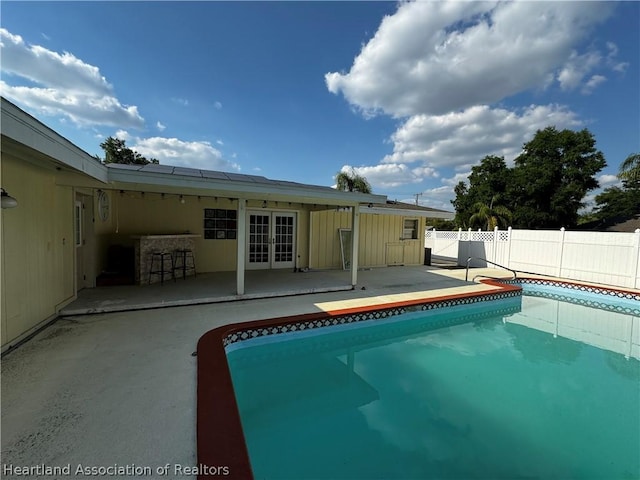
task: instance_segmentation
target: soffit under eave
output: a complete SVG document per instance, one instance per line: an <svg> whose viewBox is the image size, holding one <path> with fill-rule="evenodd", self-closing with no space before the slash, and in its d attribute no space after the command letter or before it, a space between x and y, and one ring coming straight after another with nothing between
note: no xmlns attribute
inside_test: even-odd
<svg viewBox="0 0 640 480"><path fill-rule="evenodd" d="M92 176L80 171L43 153L2 135L1 152L2 158L9 159L18 163L24 163L52 173L56 177L56 185L76 187L75 186L104 185L105 183Z"/></svg>
<svg viewBox="0 0 640 480"><path fill-rule="evenodd" d="M16 107L2 100L2 152L44 168L71 169L89 176L101 181L107 181L107 168L97 160L37 120Z"/></svg>
<svg viewBox="0 0 640 480"><path fill-rule="evenodd" d="M456 217L454 212L436 211L426 211L406 209L380 208L363 206L360 211L360 213L365 214L391 215L395 216L414 217L433 219L443 219L452 220Z"/></svg>

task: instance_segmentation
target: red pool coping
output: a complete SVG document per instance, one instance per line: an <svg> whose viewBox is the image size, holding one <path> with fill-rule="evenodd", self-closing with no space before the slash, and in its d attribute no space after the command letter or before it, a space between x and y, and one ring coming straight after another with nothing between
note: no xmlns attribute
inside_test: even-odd
<svg viewBox="0 0 640 480"><path fill-rule="evenodd" d="M229 479L250 480L254 478L250 463L230 373L226 358L224 339L231 334L250 329L270 327L287 324L289 325L357 313L388 310L400 307L406 307L459 299L479 297L522 290L519 286L510 285L491 280L481 282L496 287L495 289L469 293L448 295L337 310L238 323L219 327L204 334L197 343L197 445L198 479L221 477Z"/></svg>

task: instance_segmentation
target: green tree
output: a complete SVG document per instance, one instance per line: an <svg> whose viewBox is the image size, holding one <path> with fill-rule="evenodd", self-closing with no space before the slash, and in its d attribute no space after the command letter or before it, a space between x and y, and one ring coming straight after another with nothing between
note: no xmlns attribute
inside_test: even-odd
<svg viewBox="0 0 640 480"><path fill-rule="evenodd" d="M622 186L609 187L595 197L596 208L584 219L586 220L597 221L606 224L613 221L632 217L640 212L640 154L634 154L629 156L621 165L618 178L622 180Z"/></svg>
<svg viewBox="0 0 640 480"><path fill-rule="evenodd" d="M481 228L486 226L486 230L492 230L498 227L507 228L512 218L512 214L509 209L501 205L495 204L495 201L499 198L496 194L491 200L490 204L488 205L482 202L477 202L474 206L474 212L469 221L471 227L478 226Z"/></svg>
<svg viewBox="0 0 640 480"><path fill-rule="evenodd" d="M628 218L636 214L640 213L640 189L636 188L631 188L609 187L595 197L596 208L593 213L593 220L597 220L606 222L615 219Z"/></svg>
<svg viewBox="0 0 640 480"><path fill-rule="evenodd" d="M109 137L99 145L105 152L104 164L110 163L131 164L143 165L152 163L153 164L158 164L159 162L156 158L148 159L137 152L127 147L124 140L112 137Z"/></svg>
<svg viewBox="0 0 640 480"><path fill-rule="evenodd" d="M453 230L458 229L454 221L442 219L427 219L427 223L437 230Z"/></svg>
<svg viewBox="0 0 640 480"><path fill-rule="evenodd" d="M537 132L532 140L524 145L522 154L516 158L512 176L506 192L513 212L513 226L520 228L547 228L572 227L578 224L578 211L583 205L583 199L588 192L598 187L595 175L607 165L602 153L595 148L595 137L586 129L576 132L569 130L558 131L555 127L548 127Z"/></svg>
<svg viewBox="0 0 640 480"><path fill-rule="evenodd" d="M458 228L467 228L469 224L469 219L472 214L473 204L474 203L469 194L469 189L465 182L460 181L454 188L454 192L457 197L451 202L455 209L456 213L454 221Z"/></svg>
<svg viewBox="0 0 640 480"><path fill-rule="evenodd" d="M336 187L338 190L351 192L372 193L372 188L366 178L356 173L353 167L350 172L342 171L337 173L335 178L336 182Z"/></svg>
<svg viewBox="0 0 640 480"><path fill-rule="evenodd" d="M640 181L640 153L635 153L630 155L629 155L621 165L620 170L618 177L623 180L632 181Z"/></svg>
<svg viewBox="0 0 640 480"><path fill-rule="evenodd" d="M459 227L464 228L472 227L470 220L472 215L476 214L476 204L481 204L490 205L497 194L503 199L508 184L511 177L511 171L507 168L504 157L490 155L484 157L481 161L479 165L472 167L471 172L468 178L469 182L468 186L463 182L459 182L454 189L456 196L452 203L456 211L456 223Z"/></svg>

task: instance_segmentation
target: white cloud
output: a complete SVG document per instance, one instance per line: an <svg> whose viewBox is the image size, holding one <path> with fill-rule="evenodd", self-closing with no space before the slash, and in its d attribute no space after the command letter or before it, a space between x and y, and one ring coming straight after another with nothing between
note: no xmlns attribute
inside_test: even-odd
<svg viewBox="0 0 640 480"><path fill-rule="evenodd" d="M174 98L171 99L173 102L185 107L189 105L189 103L188 99L174 97Z"/></svg>
<svg viewBox="0 0 640 480"><path fill-rule="evenodd" d="M612 186L621 185L622 183L619 178L615 175L609 174L602 174L604 175L600 175L597 179L601 188L604 188Z"/></svg>
<svg viewBox="0 0 640 480"><path fill-rule="evenodd" d="M468 183L468 178L471 173L471 169L463 172L458 172L452 177L448 178L444 178L442 181L443 183L452 187L456 185L460 182ZM453 192L453 188L451 188L451 192Z"/></svg>
<svg viewBox="0 0 640 480"><path fill-rule="evenodd" d="M221 146L225 145L224 144L222 140L218 139L217 141L216 139L216 143Z"/></svg>
<svg viewBox="0 0 640 480"><path fill-rule="evenodd" d="M419 203L428 207L440 209L451 212L455 211L450 200L455 197L453 189L451 186L443 186L425 190L424 191L419 199Z"/></svg>
<svg viewBox="0 0 640 480"><path fill-rule="evenodd" d="M394 165L419 162L422 167L437 168L448 167L462 169L477 163L486 155L504 156L509 162L521 152L522 145L531 139L537 130L553 125L560 129L580 126L581 124L574 113L561 106L555 105L531 106L518 113L504 109L492 109L486 106L472 107L460 112L455 112L442 115L414 115L398 128L391 138L394 144L394 152L383 159L383 163L389 163Z"/></svg>
<svg viewBox="0 0 640 480"><path fill-rule="evenodd" d="M574 51L564 67L558 75L558 79L560 86L563 90L573 90L582 84L584 77L601 63L602 59L599 53L593 51L582 55L577 54L578 53Z"/></svg>
<svg viewBox="0 0 640 480"><path fill-rule="evenodd" d="M578 74L564 65L571 57L575 47L595 23L603 21L614 8L605 2L419 2L401 3L395 15L385 17L375 35L362 49L348 72L325 74L326 87L334 94L342 93L351 104L366 115L384 113L397 117L425 114L442 114L482 104L491 104L528 89L545 87L558 69L562 69L563 85L571 85Z"/></svg>
<svg viewBox="0 0 640 480"><path fill-rule="evenodd" d="M591 94L596 87L606 81L606 77L599 75L593 75L586 83L582 89L582 94Z"/></svg>
<svg viewBox="0 0 640 480"><path fill-rule="evenodd" d="M417 191L411 198L404 194L400 194L397 196L393 193L388 195L389 199L405 203L415 204L416 199L415 195L418 194L418 204L420 205L452 212L456 211L450 201L455 198L454 187L460 181L466 181L469 172L463 176L462 174L456 175L456 180L451 179L443 180L444 185L437 187L425 189L419 192Z"/></svg>
<svg viewBox="0 0 640 480"><path fill-rule="evenodd" d="M629 64L628 62L620 62L616 59L618 52L618 47L612 42L607 42L607 47L609 51L606 58L606 62L608 67L617 72L623 73L628 68Z"/></svg>
<svg viewBox="0 0 640 480"><path fill-rule="evenodd" d="M156 128L160 131L164 131L166 128L166 126L159 121L156 124Z"/></svg>
<svg viewBox="0 0 640 480"><path fill-rule="evenodd" d="M222 103L218 101L216 101L214 105L217 110L222 109Z"/></svg>
<svg viewBox="0 0 640 480"><path fill-rule="evenodd" d="M354 171L358 174L366 178L375 190L381 188L391 188L406 184L422 182L425 178L434 177L435 173L433 169L420 167L412 169L404 164L399 164L386 163L373 166L368 166L352 167L348 165L342 166L341 172L349 172Z"/></svg>
<svg viewBox="0 0 640 480"><path fill-rule="evenodd" d="M0 84L3 96L46 115L60 115L70 119L78 125L99 125L120 126L130 128L143 128L144 120L140 115L136 106L122 105L115 96L113 88L101 74L98 68L84 62L68 52L60 53L52 51L38 45L29 45L18 35L14 35L0 27L0 44L2 55L1 69L5 75ZM18 85L12 81L18 78L26 80L30 85Z"/></svg>
<svg viewBox="0 0 640 480"><path fill-rule="evenodd" d="M222 153L211 145L209 142L196 142L180 140L176 138L151 137L149 138L136 138L134 143L128 146L148 158L155 158L159 160L160 164L210 170L239 171L240 169L239 165L224 159Z"/></svg>
<svg viewBox="0 0 640 480"><path fill-rule="evenodd" d="M117 130L114 136L114 138L115 138L126 141L130 141L133 137L125 130Z"/></svg>

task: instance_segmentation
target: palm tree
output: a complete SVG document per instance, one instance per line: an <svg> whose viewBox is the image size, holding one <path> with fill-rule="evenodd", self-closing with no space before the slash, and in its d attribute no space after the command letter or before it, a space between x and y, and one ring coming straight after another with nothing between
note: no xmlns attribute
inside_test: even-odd
<svg viewBox="0 0 640 480"><path fill-rule="evenodd" d="M623 180L634 181L640 181L640 153L636 153L628 156L625 160L621 165L620 170L618 177Z"/></svg>
<svg viewBox="0 0 640 480"><path fill-rule="evenodd" d="M341 191L358 192L370 194L372 191L371 186L366 178L356 173L352 167L350 172L341 171L336 174L336 188Z"/></svg>
<svg viewBox="0 0 640 480"><path fill-rule="evenodd" d="M506 228L512 219L512 214L509 209L501 205L494 205L494 201L498 199L498 195L493 195L489 206L482 202L476 202L473 207L475 213L470 217L469 221L471 225L478 224L486 224L487 230L492 230L497 226L501 226Z"/></svg>

